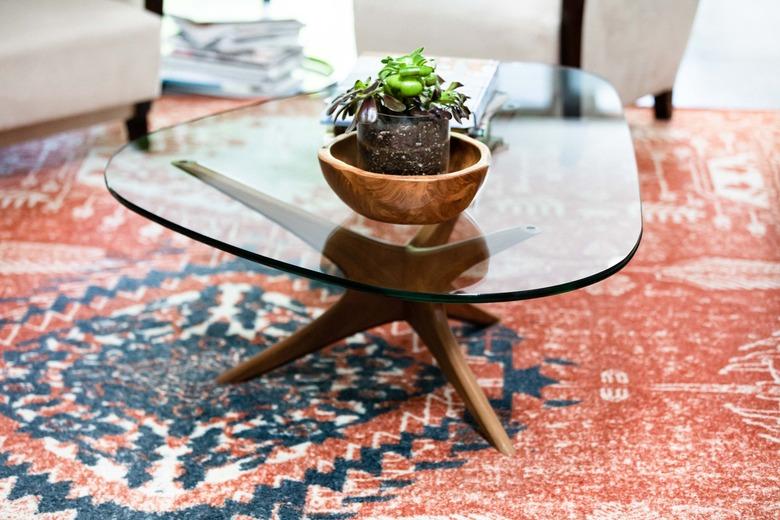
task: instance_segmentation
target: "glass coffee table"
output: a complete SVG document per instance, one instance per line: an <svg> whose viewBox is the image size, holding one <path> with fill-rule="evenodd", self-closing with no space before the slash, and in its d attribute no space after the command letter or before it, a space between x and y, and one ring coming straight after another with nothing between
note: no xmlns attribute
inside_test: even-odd
<svg viewBox="0 0 780 520"><path fill-rule="evenodd" d="M406 319L432 353L446 378L455 388L487 440L503 453L514 453L511 442L472 373L447 323L450 318L488 327L500 319L474 304L535 298L566 292L597 282L622 269L639 246L642 228L637 169L632 142L617 93L606 81L578 70L538 64L506 63L500 66L498 87L503 99L481 137L493 147L492 163L484 184L470 208L453 221L427 226L400 226L371 221L354 213L340 201L323 180L316 151L333 137L332 130L319 123L326 93L282 99L218 114L157 131L124 147L112 158L104 174L109 191L125 206L158 223L211 246L296 275L347 288L339 300L309 325L219 376L223 384L248 380L367 328Z"/></svg>

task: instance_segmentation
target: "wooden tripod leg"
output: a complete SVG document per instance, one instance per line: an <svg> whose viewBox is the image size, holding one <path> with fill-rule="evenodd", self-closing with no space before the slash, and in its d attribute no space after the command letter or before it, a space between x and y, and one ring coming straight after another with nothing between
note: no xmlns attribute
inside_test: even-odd
<svg viewBox="0 0 780 520"><path fill-rule="evenodd" d="M408 302L405 306L405 317L437 360L438 364L448 381L452 384L479 425L487 439L501 452L508 455L514 454L514 449L509 438L467 364L464 356L448 325L445 306L441 304Z"/></svg>
<svg viewBox="0 0 780 520"><path fill-rule="evenodd" d="M217 379L217 383L239 383L256 377L273 369L326 346L340 339L375 326L402 318L402 303L397 300L369 294L347 291L340 300L319 317L289 337L235 367L224 372Z"/></svg>
<svg viewBox="0 0 780 520"><path fill-rule="evenodd" d="M480 326L484 327L495 324L500 321L499 317L480 308L471 304L447 304L445 306L448 317Z"/></svg>

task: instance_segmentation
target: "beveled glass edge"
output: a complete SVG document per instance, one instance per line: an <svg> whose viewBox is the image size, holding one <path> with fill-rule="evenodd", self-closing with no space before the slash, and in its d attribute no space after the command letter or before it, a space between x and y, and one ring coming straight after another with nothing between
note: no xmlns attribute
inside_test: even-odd
<svg viewBox="0 0 780 520"><path fill-rule="evenodd" d="M243 258L283 271L344 288L373 293L403 300L438 303L491 303L523 300L565 293L588 286L607 278L624 268L637 252L643 233L643 226L640 217L640 231L636 242L626 257L609 268L580 279L556 285L535 289L497 293L489 293L481 294L408 292L401 289L373 286L309 269L251 252L202 234L169 221L138 206L127 200L107 185L107 189L116 200L129 209L148 219L185 236L239 257Z"/></svg>

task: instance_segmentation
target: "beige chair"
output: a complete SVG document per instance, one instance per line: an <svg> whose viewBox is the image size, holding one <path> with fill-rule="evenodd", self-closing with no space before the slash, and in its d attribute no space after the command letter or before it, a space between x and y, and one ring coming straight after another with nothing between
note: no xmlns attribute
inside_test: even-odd
<svg viewBox="0 0 780 520"><path fill-rule="evenodd" d="M0 145L112 119L126 119L129 137L135 138L146 132L146 116L152 99L159 94L160 17L138 6L112 0L0 0L0 135Z"/></svg>
<svg viewBox="0 0 780 520"><path fill-rule="evenodd" d="M683 55L699 0L430 0L423 3L413 0L395 0L389 3L370 0L354 0L355 33L358 52L407 52L417 45L425 45L428 53L435 55L474 57L521 61L537 61L578 67L606 78L613 84L624 103L630 103L647 94L655 95L657 118L671 118L671 94L678 67Z"/></svg>

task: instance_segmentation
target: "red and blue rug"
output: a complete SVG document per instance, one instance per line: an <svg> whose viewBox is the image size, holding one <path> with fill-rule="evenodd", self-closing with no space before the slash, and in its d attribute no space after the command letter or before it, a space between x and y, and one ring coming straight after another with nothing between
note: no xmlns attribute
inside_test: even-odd
<svg viewBox="0 0 780 520"><path fill-rule="evenodd" d="M514 440L518 453L511 459L490 448L474 430L462 404L411 330L399 323L370 330L246 384L222 387L213 382L218 373L291 333L330 305L340 290L241 260L170 232L120 207L103 188L102 169L123 138L119 125L98 126L0 150L0 518L91 519L127 518L290 519L402 518L494 520L532 518L645 519L780 518L780 113L677 111L671 123L655 123L647 110L629 112L641 177L646 232L639 252L625 270L599 284L563 296L488 306L503 317L501 324L484 330L455 328L471 365ZM228 102L180 97L162 99L154 109L155 124L166 125L232 106Z"/></svg>

